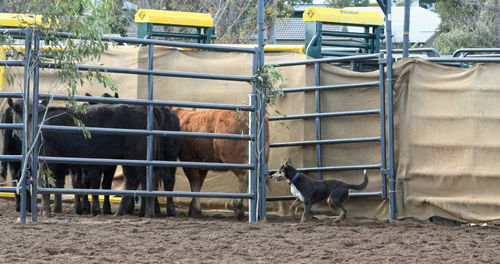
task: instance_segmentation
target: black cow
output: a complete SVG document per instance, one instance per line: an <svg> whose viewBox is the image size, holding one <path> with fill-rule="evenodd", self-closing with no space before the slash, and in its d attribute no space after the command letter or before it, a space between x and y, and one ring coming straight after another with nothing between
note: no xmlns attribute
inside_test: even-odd
<svg viewBox="0 0 500 264"><path fill-rule="evenodd" d="M13 130L5 129L3 132L3 148L2 155L22 155L22 141L17 138L13 136ZM6 179L7 177L7 172L9 172L13 181L19 181L21 177L21 162L13 161L1 161L1 176ZM4 112L1 117L1 122L5 124L13 124L13 111L9 106ZM20 212L20 195L16 193L16 211ZM31 204L29 201L26 206L28 211L31 211ZM30 197L29 191L27 192L28 202Z"/></svg>
<svg viewBox="0 0 500 264"><path fill-rule="evenodd" d="M81 188L88 189L99 189L100 187L103 189L111 189L114 176L116 169L116 165L90 166L78 166L78 165L70 169L72 176L72 182L73 188L77 189ZM88 199L88 195L75 195L74 207L75 213L79 214L86 213L90 213L91 209ZM94 216L100 213L100 208L98 199L98 195L93 195L92 212ZM105 195L103 205L103 214L111 214L111 208L109 199L109 195ZM114 96L107 93L103 93L102 97L110 97L119 98L118 93L115 92ZM90 102L83 105L94 105L99 103ZM85 96L93 96L86 92ZM101 176L102 178L102 184L101 181Z"/></svg>
<svg viewBox="0 0 500 264"><path fill-rule="evenodd" d="M129 135L92 134L91 139L85 139L82 133L60 133L45 131L42 134L41 155L45 156L66 157L77 157L100 158L146 160L147 136ZM119 104L110 105L106 104L97 104L95 105L83 105L87 113L83 115L63 107L50 107L47 112L46 125L55 125L72 126L75 118L81 120L86 127L104 127L134 129L145 129L147 120L146 106L134 106ZM154 144L153 159L160 160L176 157L179 147L179 140L173 139L162 139L154 138ZM146 171L144 166L123 166L127 189L136 189L140 183L143 190L146 189ZM162 129L168 127L179 128L179 122L175 114L169 108L156 110L153 120L153 129ZM171 169L154 168L153 177L154 189L162 179L167 191L173 191L173 174ZM68 167L57 164L42 164L41 169L48 168L53 172L57 187L61 188L64 184L64 171ZM131 196L126 196L122 200L116 214L120 215L129 211L132 201ZM22 120L22 100L15 102L9 101L9 105L14 109L14 120ZM153 216L152 198L145 198L144 214L148 217ZM48 195L42 195L42 206L45 214L50 212ZM55 212L60 211L60 197L56 196ZM41 106L38 114L41 119L46 108ZM171 154L167 148L173 149ZM166 122L173 122L173 124L166 124Z"/></svg>
<svg viewBox="0 0 500 264"><path fill-rule="evenodd" d="M5 129L3 132L3 146L2 155L22 155L22 141L17 137L13 135L13 130ZM21 177L21 162L15 161L1 161L1 167L0 176L6 179L8 170L10 174L13 181L19 181ZM1 123L8 124L13 124L13 112L12 108L8 107L4 111L1 116ZM16 193L16 211L20 212L20 195ZM31 212L31 203L29 202L27 203L26 207L27 211ZM27 199L28 201L32 198L29 191L27 191ZM44 100L40 103L45 106L48 104L48 100Z"/></svg>

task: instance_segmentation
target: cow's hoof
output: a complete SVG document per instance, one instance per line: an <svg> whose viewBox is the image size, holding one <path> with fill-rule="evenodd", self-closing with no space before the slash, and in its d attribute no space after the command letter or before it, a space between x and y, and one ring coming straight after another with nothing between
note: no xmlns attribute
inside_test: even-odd
<svg viewBox="0 0 500 264"><path fill-rule="evenodd" d="M243 205L243 201L241 200L234 200L233 202L234 210L234 214L238 221L239 220L243 220L245 217L244 209Z"/></svg>
<svg viewBox="0 0 500 264"><path fill-rule="evenodd" d="M75 214L80 215L83 213L82 209L77 207L76 206L74 210Z"/></svg>
<svg viewBox="0 0 500 264"><path fill-rule="evenodd" d="M202 211L200 210L195 210L191 208L190 208L188 212L188 216L194 218L201 218L202 216Z"/></svg>
<svg viewBox="0 0 500 264"><path fill-rule="evenodd" d="M174 206L167 206L167 210L166 213L167 217L175 217L176 215L176 211Z"/></svg>
<svg viewBox="0 0 500 264"><path fill-rule="evenodd" d="M111 208L109 207L103 206L103 214L111 215L112 213Z"/></svg>
<svg viewBox="0 0 500 264"><path fill-rule="evenodd" d="M82 214L90 214L91 212L90 208L83 208L82 210Z"/></svg>
<svg viewBox="0 0 500 264"><path fill-rule="evenodd" d="M95 216L99 215L100 213L100 208L93 208L92 211L92 215Z"/></svg>
<svg viewBox="0 0 500 264"><path fill-rule="evenodd" d="M53 217L53 214L49 211L43 211L42 215L45 217Z"/></svg>
<svg viewBox="0 0 500 264"><path fill-rule="evenodd" d="M237 220L244 220L245 218L244 210L241 208L242 209L237 208L239 209L235 209L234 213Z"/></svg>

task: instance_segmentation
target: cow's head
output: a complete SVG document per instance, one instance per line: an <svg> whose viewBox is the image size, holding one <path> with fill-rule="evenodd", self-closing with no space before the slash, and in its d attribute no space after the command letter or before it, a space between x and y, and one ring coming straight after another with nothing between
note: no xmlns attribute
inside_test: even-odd
<svg viewBox="0 0 500 264"><path fill-rule="evenodd" d="M9 107L13 110L13 123L23 123L24 105L24 101L25 100L21 99L15 101L10 98L8 98L8 103ZM46 109L48 104L48 100L42 100L38 105L38 113L44 112ZM18 139L22 140L22 130L14 130L13 135L17 137ZM32 120L32 113L30 112L28 116L28 122L29 124ZM31 135L31 133L32 125L28 126L28 135Z"/></svg>

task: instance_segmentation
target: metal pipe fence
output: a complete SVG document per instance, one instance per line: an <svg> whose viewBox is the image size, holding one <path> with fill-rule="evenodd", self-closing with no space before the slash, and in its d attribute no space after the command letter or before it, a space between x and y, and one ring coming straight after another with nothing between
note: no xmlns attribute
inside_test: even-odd
<svg viewBox="0 0 500 264"><path fill-rule="evenodd" d="M276 67L281 67L303 65L314 65L315 77L315 86L288 88L283 89L283 93L314 92L315 98L315 113L269 116L268 121L297 120L315 119L316 129L316 140L308 140L288 142L274 142L270 144L270 148L284 147L307 146L316 146L316 167L304 168L297 168L298 171L305 173L317 172L317 179L322 181L324 172L371 169L377 169L381 170L382 184L381 192L363 192L351 193L349 197L377 197L386 198L386 178L388 169L386 167L386 154L385 150L387 146L386 131L386 119L385 100L386 92L385 87L384 70L385 62L383 53L377 54L348 56L340 58L330 58L314 59L302 61L284 62L273 64ZM378 86L380 91L380 106L378 109L347 111L339 112L322 112L321 107L321 92L343 89L353 89ZM330 117L353 116L358 116L361 115L378 115L380 119L381 131L380 136L373 137L330 139L324 139L321 134L322 118ZM322 146L326 144L337 144L360 143L363 142L373 142L381 144L380 160L380 164L372 164L341 166L324 166L322 159ZM320 67L320 63L351 62L374 61L376 58L378 62L380 75L379 81L371 82L327 85L321 84ZM267 197L266 201L278 201L295 199L295 196L279 196L275 197ZM392 116L392 106L387 114ZM277 170L269 170L271 174Z"/></svg>
<svg viewBox="0 0 500 264"><path fill-rule="evenodd" d="M0 98L24 98L24 124L1 124L0 128L6 129L23 129L23 135L23 155L16 155L0 156L0 160L20 161L30 170L25 170L21 182L20 188L5 188L0 191L12 192L21 191L21 222L25 223L26 193L29 189L31 182L32 200L32 221L37 222L37 207L36 200L37 194L85 194L120 195L167 196L222 198L238 198L249 199L249 222L255 222L257 218L257 212L258 182L262 182L265 176L263 172L262 158L256 159L254 155L265 155L264 151L258 152L257 149L263 149L263 132L257 131L258 126L263 128L261 112L264 106L257 95L257 88L254 83L250 105L235 105L153 100L153 76L166 76L184 78L192 78L247 82L253 82L253 76L235 76L219 74L190 73L158 70L153 69L154 45L193 48L224 52L246 52L254 54L253 73L255 74L259 66L258 49L254 48L243 48L145 39L110 37L105 36L101 39L125 43L148 45L148 69L136 69L83 65L76 65L79 71L97 70L109 73L138 74L148 76L148 92L147 99L104 98L84 96L74 96L75 101L84 101L100 103L115 103L147 106L147 127L143 129L128 129L93 127L86 127L89 132L99 134L116 134L139 135L147 136L147 151L146 160L105 159L78 157L58 157L38 156L38 150L40 142L37 132L46 131L62 133L81 133L81 128L69 126L38 125L37 114L33 114L33 121L29 122L27 113L37 113L38 99L68 100L68 96L64 95L38 94L39 67L52 68L58 68L52 63L46 63L36 64L32 58L39 52L39 39L38 34L33 44L28 36L31 29L11 31L0 31L6 34L26 34L25 44L26 54L24 61L0 61L0 65L21 67L25 68L24 93L0 93ZM145 166L147 174L147 184L146 191L126 190L94 190L45 188L37 188L38 162L65 164L96 165L114 165ZM205 133L154 130L152 125L153 119L153 110L155 106L192 107L210 109L219 109L245 111L250 112L249 135ZM152 160L153 136L214 138L236 140L249 140L249 164L168 161ZM153 191L152 186L153 167L181 167L211 169L234 169L249 170L249 192L240 194L236 193L201 193L165 191ZM28 161L26 157L30 146L33 146L31 164L27 166ZM29 97L31 80L33 80L33 99ZM56 33L61 37L72 37L69 33ZM24 129L33 126L32 135L28 135L28 129ZM264 210L260 215L266 215Z"/></svg>

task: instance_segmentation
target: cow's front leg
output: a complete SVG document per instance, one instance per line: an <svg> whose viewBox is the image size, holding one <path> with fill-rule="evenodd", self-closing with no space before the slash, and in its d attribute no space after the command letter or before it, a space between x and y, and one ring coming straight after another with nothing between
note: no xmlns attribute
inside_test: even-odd
<svg viewBox="0 0 500 264"><path fill-rule="evenodd" d="M233 171L237 176L239 181L240 193L246 193L248 190L248 177L246 172L240 171ZM238 220L243 220L245 216L245 213L243 205L243 199L237 199L233 201L234 210L234 214Z"/></svg>

